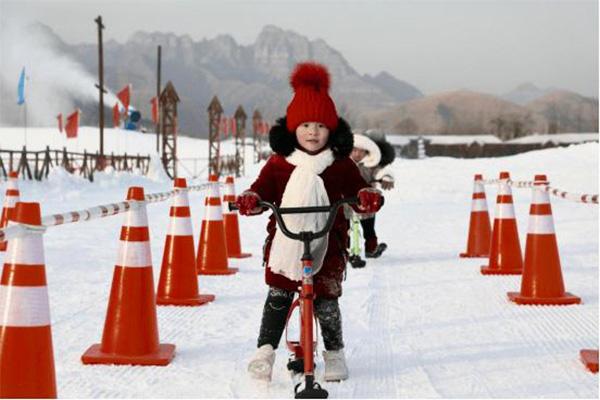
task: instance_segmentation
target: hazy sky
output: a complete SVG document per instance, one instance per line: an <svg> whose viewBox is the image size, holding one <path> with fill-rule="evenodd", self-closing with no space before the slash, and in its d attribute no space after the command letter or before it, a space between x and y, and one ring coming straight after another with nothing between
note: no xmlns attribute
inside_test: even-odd
<svg viewBox="0 0 600 400"><path fill-rule="evenodd" d="M174 0L152 1L127 0L108 1L0 0L0 25L7 20L38 20L50 26L68 43L96 42L96 30L93 19L101 13L106 25L105 38L124 42L134 31L170 31L179 34L189 34L195 41L225 33L231 34L239 44L252 44L264 25L271 24L297 32L311 39L321 38L340 52L359 73L375 74L383 70L416 86L426 94L463 88L498 94L506 93L522 82L531 82L541 87L553 86L576 91L585 95L598 97L598 2L593 0L533 1L486 0L470 1L229 1Z"/></svg>

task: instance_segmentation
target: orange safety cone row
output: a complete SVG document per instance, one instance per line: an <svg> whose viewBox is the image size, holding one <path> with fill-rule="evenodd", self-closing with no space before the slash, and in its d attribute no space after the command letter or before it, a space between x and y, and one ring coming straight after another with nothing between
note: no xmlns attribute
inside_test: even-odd
<svg viewBox="0 0 600 400"><path fill-rule="evenodd" d="M511 187L507 184L510 177L508 172L501 172L499 176L500 180L497 197L495 218L493 226L489 264L481 267L481 273L485 275L493 274L498 275L518 275L522 273L523 269L523 261L514 209Z"/></svg>
<svg viewBox="0 0 600 400"><path fill-rule="evenodd" d="M580 356L582 361L586 367L589 371L594 373L598 373L598 365L599 357L598 350L585 349L580 351Z"/></svg>
<svg viewBox="0 0 600 400"><path fill-rule="evenodd" d="M210 175L209 179L210 185L209 192L205 199L205 216L202 223L197 258L197 263L198 273L204 275L227 275L234 274L239 270L236 268L228 268L227 251L223 221L222 205L220 195L218 179L216 175Z"/></svg>
<svg viewBox="0 0 600 400"><path fill-rule="evenodd" d="M242 252L241 249L240 234L239 229L238 216L236 211L230 211L228 207L228 203L235 202L236 198L234 182L233 176L226 176L223 199L223 203L225 206L223 214L223 220L225 231L227 250L229 258L246 258L251 256L251 254Z"/></svg>
<svg viewBox="0 0 600 400"><path fill-rule="evenodd" d="M57 394L47 285L46 280L43 241L42 234L32 233L27 235L10 239L4 263L0 287L0 398L56 398ZM14 213L11 217L11 221L41 227L41 216L39 203L18 202Z"/></svg>
<svg viewBox="0 0 600 400"><path fill-rule="evenodd" d="M545 175L535 175L532 202L530 209L530 213L525 254L525 262L520 293L512 292L508 293L509 299L517 304L528 305L564 305L580 303L581 299L565 291L562 275L549 195L542 187L548 183Z"/></svg>
<svg viewBox="0 0 600 400"><path fill-rule="evenodd" d="M121 230L118 260L114 270L112 285L101 344L93 344L82 356L82 363L88 364L168 365L173 357L175 348L174 344L159 344L153 276L147 215L144 200L144 191L142 187L130 187L126 199L135 201L126 215L124 224Z"/></svg>
<svg viewBox="0 0 600 400"><path fill-rule="evenodd" d="M491 229L486 198L484 186L482 182L483 178L481 174L476 174L474 178L474 184L468 236L467 248L466 252L460 254L460 257L466 258L481 257L488 257L490 247Z"/></svg>
<svg viewBox="0 0 600 400"><path fill-rule="evenodd" d="M20 199L20 194L18 186L18 173L12 170L9 174L9 178L3 206L2 213L0 219L0 228L5 228L8 224L10 218L15 209L16 204ZM7 241L0 241L0 252L6 251L7 245Z"/></svg>
<svg viewBox="0 0 600 400"><path fill-rule="evenodd" d="M170 220L169 229L166 237L160 277L157 292L157 305L179 305L198 306L215 300L215 295L200 295L199 293L191 216L187 191L187 184L185 178L176 178L173 185L177 191L170 209Z"/></svg>

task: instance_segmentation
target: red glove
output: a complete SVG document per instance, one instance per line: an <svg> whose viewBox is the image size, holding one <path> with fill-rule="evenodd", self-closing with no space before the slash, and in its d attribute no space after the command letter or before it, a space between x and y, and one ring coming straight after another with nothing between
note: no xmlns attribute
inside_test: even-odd
<svg viewBox="0 0 600 400"><path fill-rule="evenodd" d="M237 197L235 204L239 211L240 215L251 215L259 214L263 211L258 205L259 201L261 200L259 195L254 192L250 191L246 191Z"/></svg>
<svg viewBox="0 0 600 400"><path fill-rule="evenodd" d="M358 193L358 198L359 202L358 207L359 210L365 213L374 213L378 211L383 203L383 198L379 190L372 188L363 188Z"/></svg>

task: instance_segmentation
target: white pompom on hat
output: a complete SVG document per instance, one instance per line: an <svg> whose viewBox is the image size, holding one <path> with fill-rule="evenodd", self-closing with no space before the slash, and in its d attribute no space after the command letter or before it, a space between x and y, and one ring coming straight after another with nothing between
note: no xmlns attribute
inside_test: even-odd
<svg viewBox="0 0 600 400"><path fill-rule="evenodd" d="M379 164L381 157L381 153L379 148L375 142L366 136L359 134L354 134L354 147L365 150L369 153L365 157L361 162L363 165L369 168L375 167Z"/></svg>

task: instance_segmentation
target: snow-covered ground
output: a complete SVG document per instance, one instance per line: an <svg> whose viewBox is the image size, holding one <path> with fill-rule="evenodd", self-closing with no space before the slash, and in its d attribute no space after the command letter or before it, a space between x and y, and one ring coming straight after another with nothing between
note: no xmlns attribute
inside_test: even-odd
<svg viewBox="0 0 600 400"><path fill-rule="evenodd" d="M361 270L348 269L341 304L350 380L339 383L322 383L332 398L428 398L437 397L470 398L544 397L555 398L598 398L598 376L588 372L579 361L579 349L598 347L598 207L551 198L566 290L581 297L584 304L564 307L519 307L507 301L506 292L520 290L519 276L481 276L479 269L486 259L460 259L457 254L465 249L474 173L483 173L486 178L496 177L499 171L508 170L514 180L528 180L538 173L547 174L553 186L577 193L598 193L598 143L593 143L527 153L503 158L469 159L433 158L422 160L397 159L393 165L397 179L397 189L386 194L386 204L377 220L377 235L390 246L387 252ZM278 350L273 381L267 387L248 380L246 363L254 351L266 291L260 257L267 216L240 218L243 251L252 252L252 258L229 261L241 271L233 276L199 276L201 293L216 294L216 301L201 307L158 307L160 342L176 344L176 356L168 367L84 366L79 359L86 349L101 338L123 216L49 228L44 238L59 397L261 397L290 398L294 392L286 368L287 352L283 343ZM45 182L20 182L22 199L41 202L43 215L123 200L128 186L143 185L148 193L169 190L169 180L116 173L98 173L94 184L56 169ZM155 281L157 283L168 220L169 202L148 205ZM531 192L526 189L515 189L514 196L521 243L524 250ZM121 150L143 153L154 149L154 136L131 133L121 141ZM206 141L181 138L179 149L195 157L206 157ZM196 242L204 209L202 193L192 193L191 205ZM262 165L247 164L246 176L236 181L238 194L252 182ZM40 130L35 146L43 147L58 132ZM7 143L7 130L0 129L1 148L18 148L22 143ZM496 188L486 187L492 219ZM322 357L317 358L317 378L322 374ZM1 182L0 190L3 194L7 184ZM34 145L32 133L27 139Z"/></svg>

